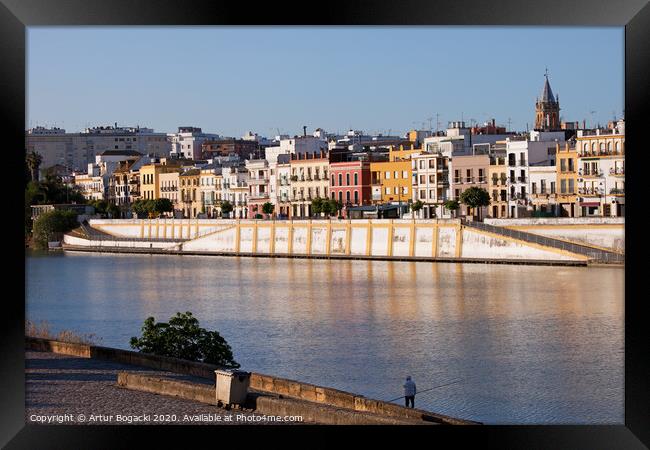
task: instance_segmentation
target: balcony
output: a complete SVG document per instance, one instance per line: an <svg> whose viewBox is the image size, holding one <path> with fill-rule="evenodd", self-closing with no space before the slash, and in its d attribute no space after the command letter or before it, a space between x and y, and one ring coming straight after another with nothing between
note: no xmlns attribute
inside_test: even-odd
<svg viewBox="0 0 650 450"><path fill-rule="evenodd" d="M625 173L625 168L623 167L619 167L615 168L610 168L609 173L610 175L623 176Z"/></svg>
<svg viewBox="0 0 650 450"><path fill-rule="evenodd" d="M526 159L519 159L517 162L519 166L526 166L527 164L527 163Z"/></svg>
<svg viewBox="0 0 650 450"><path fill-rule="evenodd" d="M249 199L253 200L254 199L268 199L269 197L269 193L253 193L249 195Z"/></svg>
<svg viewBox="0 0 650 450"><path fill-rule="evenodd" d="M599 188L579 188L577 192L581 195L602 195L602 190Z"/></svg>
<svg viewBox="0 0 650 450"><path fill-rule="evenodd" d="M249 185L259 185L268 184L269 179L267 178L250 178L247 180Z"/></svg>
<svg viewBox="0 0 650 450"><path fill-rule="evenodd" d="M578 175L587 178L596 178L604 176L602 170L597 170L593 171L591 170L583 171L583 169L579 169L578 171Z"/></svg>
<svg viewBox="0 0 650 450"><path fill-rule="evenodd" d="M624 195L624 189L618 188L613 188L611 189L610 190L610 194L613 195Z"/></svg>

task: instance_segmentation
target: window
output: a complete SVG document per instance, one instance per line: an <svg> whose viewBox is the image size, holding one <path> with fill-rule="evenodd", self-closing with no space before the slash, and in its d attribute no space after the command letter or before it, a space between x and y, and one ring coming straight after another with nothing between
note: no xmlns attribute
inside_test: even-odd
<svg viewBox="0 0 650 450"><path fill-rule="evenodd" d="M537 192L536 186L536 182L532 182L531 185L531 190L533 194L536 194Z"/></svg>
<svg viewBox="0 0 650 450"><path fill-rule="evenodd" d="M341 204L343 200L342 194L342 191L339 191L338 195L339 199L338 199Z"/></svg>
<svg viewBox="0 0 650 450"><path fill-rule="evenodd" d="M359 203L359 195L358 191L355 190L354 193L354 203L357 204Z"/></svg>
<svg viewBox="0 0 650 450"><path fill-rule="evenodd" d="M390 171L386 171L385 174L385 179L389 179L391 178L390 174L391 175Z"/></svg>
<svg viewBox="0 0 650 450"><path fill-rule="evenodd" d="M399 190L397 186L395 186L393 190L394 192L394 194L399 194Z"/></svg>
<svg viewBox="0 0 650 450"><path fill-rule="evenodd" d="M406 171L402 171L402 177L403 179L407 179L408 177L408 172Z"/></svg>
<svg viewBox="0 0 650 450"><path fill-rule="evenodd" d="M431 174L430 176L429 174L429 183L435 183L435 175Z"/></svg>
<svg viewBox="0 0 650 450"><path fill-rule="evenodd" d="M421 199L425 199L426 197L426 195L425 190L420 190L419 193L419 198Z"/></svg>
<svg viewBox="0 0 650 450"><path fill-rule="evenodd" d="M355 173L354 176L354 185L358 185L358 173Z"/></svg>
<svg viewBox="0 0 650 450"><path fill-rule="evenodd" d="M551 194L555 194L556 192L556 183L552 181L551 184Z"/></svg>
<svg viewBox="0 0 650 450"><path fill-rule="evenodd" d="M390 187L385 187L385 194L388 195L390 194Z"/></svg>
<svg viewBox="0 0 650 450"><path fill-rule="evenodd" d="M424 160L420 160L419 163L419 167L420 169L424 169L425 168L425 164Z"/></svg>
<svg viewBox="0 0 650 450"><path fill-rule="evenodd" d="M342 181L342 174L338 174L338 185L341 186L342 186L343 182Z"/></svg>
<svg viewBox="0 0 650 450"><path fill-rule="evenodd" d="M399 178L399 173L398 171L394 171L394 178L397 179Z"/></svg>
<svg viewBox="0 0 650 450"><path fill-rule="evenodd" d="M435 168L435 160L433 159L429 159L429 165L428 165L431 169Z"/></svg>
<svg viewBox="0 0 650 450"><path fill-rule="evenodd" d="M568 186L568 193L572 194L575 193L574 179L569 179Z"/></svg>
<svg viewBox="0 0 650 450"><path fill-rule="evenodd" d="M574 170L574 160L571 158L569 158L568 161L568 167L569 171L573 172Z"/></svg>
<svg viewBox="0 0 650 450"><path fill-rule="evenodd" d="M565 172L566 170L566 159L562 158L561 160L560 158L560 168L561 172Z"/></svg>
<svg viewBox="0 0 650 450"><path fill-rule="evenodd" d="M346 175L346 185L349 186L350 184L350 175L348 172Z"/></svg>
<svg viewBox="0 0 650 450"><path fill-rule="evenodd" d="M350 202L350 191L346 191L346 202Z"/></svg>
<svg viewBox="0 0 650 450"><path fill-rule="evenodd" d="M546 180L541 180L540 183L540 192L543 194L547 193L546 192Z"/></svg>

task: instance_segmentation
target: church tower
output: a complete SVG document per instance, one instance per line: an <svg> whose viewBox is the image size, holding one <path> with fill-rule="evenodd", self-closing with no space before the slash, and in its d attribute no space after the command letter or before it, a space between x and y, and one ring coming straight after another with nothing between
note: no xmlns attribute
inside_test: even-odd
<svg viewBox="0 0 650 450"><path fill-rule="evenodd" d="M554 97L548 79L548 70L546 70L544 87L541 94L536 103L536 110L535 129L542 131L554 131L560 129L559 110L560 112L559 101L559 97Z"/></svg>

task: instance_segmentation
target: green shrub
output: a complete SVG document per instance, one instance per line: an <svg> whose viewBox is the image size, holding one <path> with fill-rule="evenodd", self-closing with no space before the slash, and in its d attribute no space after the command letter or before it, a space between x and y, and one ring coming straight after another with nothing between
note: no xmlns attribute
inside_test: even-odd
<svg viewBox="0 0 650 450"><path fill-rule="evenodd" d="M54 238L58 238L58 235L65 233L75 228L79 225L77 219L77 215L74 211L66 210L53 210L42 214L33 222L33 238L37 247L43 248L47 248L49 241Z"/></svg>
<svg viewBox="0 0 650 450"><path fill-rule="evenodd" d="M131 347L145 353L213 364L228 368L240 368L239 364L234 360L231 348L223 337L216 331L209 331L199 327L199 322L190 312L182 313L178 312L168 323L161 322L155 323L154 317L148 317L142 327L142 334L140 338L132 337L130 341Z"/></svg>

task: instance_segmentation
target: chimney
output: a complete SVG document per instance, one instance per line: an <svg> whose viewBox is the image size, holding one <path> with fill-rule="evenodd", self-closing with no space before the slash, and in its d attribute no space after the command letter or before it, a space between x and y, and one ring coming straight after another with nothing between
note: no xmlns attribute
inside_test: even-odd
<svg viewBox="0 0 650 450"><path fill-rule="evenodd" d="M303 126L303 136L307 137L306 136L306 130L307 126Z"/></svg>

